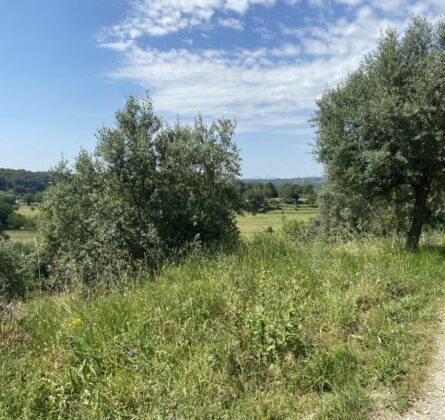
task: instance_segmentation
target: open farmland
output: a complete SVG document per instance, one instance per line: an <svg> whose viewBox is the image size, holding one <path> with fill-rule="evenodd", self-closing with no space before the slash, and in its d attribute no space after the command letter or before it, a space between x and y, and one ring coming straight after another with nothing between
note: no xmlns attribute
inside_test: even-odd
<svg viewBox="0 0 445 420"><path fill-rule="evenodd" d="M18 242L22 243L29 244L34 242L35 235L35 231L33 230L26 230L22 229L20 230L6 230L5 232L9 237L12 242Z"/></svg>
<svg viewBox="0 0 445 420"><path fill-rule="evenodd" d="M270 227L275 231L281 228L285 220L286 221L297 220L307 222L314 219L317 213L317 208L308 206L303 204L298 206L287 204L280 204L281 209L273 210L266 213L256 213L258 214L244 213L246 214L237 217L237 225L243 238L249 240L253 238L256 233L263 232Z"/></svg>
<svg viewBox="0 0 445 420"><path fill-rule="evenodd" d="M6 230L5 232L9 237L12 242L18 242L26 244L29 244L34 242L35 235L35 231L31 229L17 229L13 230ZM21 214L29 219L32 219L38 216L39 210L37 206L20 205L17 213Z"/></svg>
<svg viewBox="0 0 445 420"><path fill-rule="evenodd" d="M33 218L36 217L39 213L39 211L38 206L34 205L28 206L30 205L21 204L17 212L27 217Z"/></svg>

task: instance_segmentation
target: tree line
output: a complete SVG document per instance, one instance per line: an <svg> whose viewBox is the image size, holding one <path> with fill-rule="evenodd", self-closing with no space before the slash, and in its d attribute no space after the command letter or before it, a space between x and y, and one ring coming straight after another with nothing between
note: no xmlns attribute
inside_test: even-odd
<svg viewBox="0 0 445 420"><path fill-rule="evenodd" d="M298 204L302 198L306 204L313 206L316 204L317 194L312 184L297 184L288 182L284 183L279 183L278 187L272 182L260 183L262 182L252 182L240 181L239 185L242 207L245 211L253 213L264 213L268 211L279 207L279 203L294 204Z"/></svg>
<svg viewBox="0 0 445 420"><path fill-rule="evenodd" d="M19 197L23 197L27 201L31 202L36 201L41 197L41 193L47 189L51 182L51 177L49 172L38 172L0 168L0 191L5 191L10 192Z"/></svg>

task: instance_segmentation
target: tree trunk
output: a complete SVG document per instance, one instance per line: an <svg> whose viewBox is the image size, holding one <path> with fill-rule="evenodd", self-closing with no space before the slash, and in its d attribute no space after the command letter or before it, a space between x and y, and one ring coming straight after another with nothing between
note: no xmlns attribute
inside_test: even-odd
<svg viewBox="0 0 445 420"><path fill-rule="evenodd" d="M415 198L415 202L412 219L411 227L408 233L406 243L406 248L410 250L416 250L418 247L423 225L426 217L427 211L427 201L430 190L430 182L427 175L422 176L417 184L413 185L413 187Z"/></svg>

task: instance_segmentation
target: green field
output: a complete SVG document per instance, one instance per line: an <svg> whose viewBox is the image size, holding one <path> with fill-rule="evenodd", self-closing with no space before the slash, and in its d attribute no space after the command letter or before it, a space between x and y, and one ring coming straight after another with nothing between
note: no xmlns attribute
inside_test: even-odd
<svg viewBox="0 0 445 420"><path fill-rule="evenodd" d="M18 242L25 243L29 244L34 242L35 235L35 231L31 230L6 230L5 232L9 237L12 242Z"/></svg>
<svg viewBox="0 0 445 420"><path fill-rule="evenodd" d="M35 217L39 214L39 210L37 204L36 206L20 205L18 210L17 212L27 217L31 217L31 218Z"/></svg>
<svg viewBox="0 0 445 420"><path fill-rule="evenodd" d="M294 205L280 204L281 210L273 210L266 213L258 213L254 215L250 213L246 213L242 216L238 216L237 221L237 225L240 230L242 237L249 240L253 238L256 233L263 232L270 226L275 231L281 228L285 220L298 220L306 222L314 218L317 213L317 208L311 207L303 204L298 206L298 211Z"/></svg>
<svg viewBox="0 0 445 420"><path fill-rule="evenodd" d="M35 234L34 230L21 229L19 230L6 230L5 232L10 238L11 242L19 242L27 244L34 242ZM21 214L29 218L34 218L39 214L39 210L37 206L20 205L17 213Z"/></svg>

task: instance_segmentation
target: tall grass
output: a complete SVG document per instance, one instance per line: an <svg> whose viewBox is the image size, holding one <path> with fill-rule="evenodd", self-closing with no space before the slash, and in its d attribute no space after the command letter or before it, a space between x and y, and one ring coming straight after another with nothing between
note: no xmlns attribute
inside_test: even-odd
<svg viewBox="0 0 445 420"><path fill-rule="evenodd" d="M279 419L305 417L333 419L366 418L379 405L402 411L421 376L432 349L432 334L438 302L443 296L445 273L443 250L438 245L442 237L433 238L417 253L404 252L397 240L363 240L334 245L312 242L297 244L276 234L264 234L230 254L191 257L182 264L165 267L157 277L118 293L105 291L100 295L87 298L79 294L49 296L18 305L0 322L0 418L256 418Z"/></svg>

